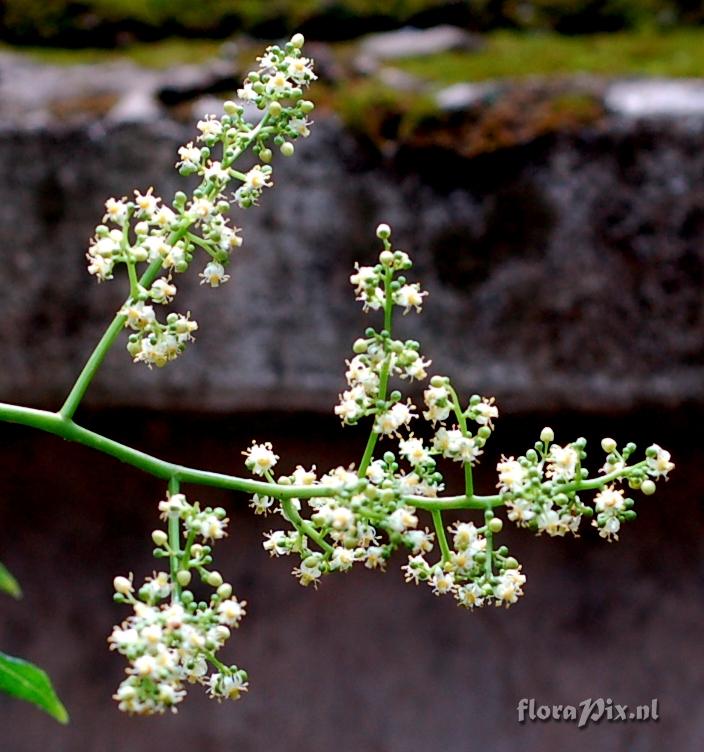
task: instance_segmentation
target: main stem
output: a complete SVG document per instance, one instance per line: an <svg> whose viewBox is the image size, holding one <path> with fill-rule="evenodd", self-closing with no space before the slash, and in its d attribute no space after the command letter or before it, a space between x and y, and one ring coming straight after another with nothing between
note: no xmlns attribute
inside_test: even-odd
<svg viewBox="0 0 704 752"><path fill-rule="evenodd" d="M393 276L392 268L387 268L384 280L385 297L384 310L384 328L391 339L392 329L393 301L392 296L391 283ZM358 471L358 477L363 478L373 458L374 451L379 438L379 432L375 431L376 419L372 427ZM385 401L388 388L392 353L388 352L385 358L380 376L380 381L378 397L378 401Z"/></svg>
<svg viewBox="0 0 704 752"><path fill-rule="evenodd" d="M168 518L168 536L170 572L173 589L173 602L180 602L181 598L181 587L178 581L177 576L180 567L181 547L181 532L180 528L181 524L180 517L170 514ZM169 496L179 493L180 487L180 483L176 477L173 477L169 480L168 487Z"/></svg>

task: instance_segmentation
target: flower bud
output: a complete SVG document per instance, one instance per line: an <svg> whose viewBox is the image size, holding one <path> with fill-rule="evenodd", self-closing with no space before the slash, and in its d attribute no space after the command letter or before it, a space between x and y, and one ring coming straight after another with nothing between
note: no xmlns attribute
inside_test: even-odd
<svg viewBox="0 0 704 752"><path fill-rule="evenodd" d="M656 486L654 482L648 479L642 482L640 490L641 490L643 494L648 496L654 494L656 490Z"/></svg>
<svg viewBox="0 0 704 752"><path fill-rule="evenodd" d="M553 442L555 437L553 429L550 427L544 427L540 434L540 440L545 443L549 443Z"/></svg>
<svg viewBox="0 0 704 752"><path fill-rule="evenodd" d="M390 266L393 262L393 253L390 251L383 251L379 257L380 262L385 266Z"/></svg>
<svg viewBox="0 0 704 752"><path fill-rule="evenodd" d="M226 599L230 598L232 594L232 587L229 583L225 583L218 586L217 593L221 598Z"/></svg>
<svg viewBox="0 0 704 752"><path fill-rule="evenodd" d="M153 541L156 546L165 546L168 541L168 537L166 533L162 530L154 530L151 536Z"/></svg>
<svg viewBox="0 0 704 752"><path fill-rule="evenodd" d="M391 227L387 224L383 223L379 224L376 230L376 234L378 238L383 240L389 238L391 233Z"/></svg>
<svg viewBox="0 0 704 752"><path fill-rule="evenodd" d="M192 578L191 572L187 570L181 570L176 574L176 579L179 585L183 587L187 587L190 583Z"/></svg>
<svg viewBox="0 0 704 752"><path fill-rule="evenodd" d="M601 442L601 446L603 451L607 453L611 453L615 451L617 447L616 441L610 438L604 438Z"/></svg>
<svg viewBox="0 0 704 752"><path fill-rule="evenodd" d="M295 47L300 49L304 45L305 41L304 37L301 33L297 33L292 36L290 41L291 45Z"/></svg>
<svg viewBox="0 0 704 752"><path fill-rule="evenodd" d="M290 142L286 142L281 145L280 149L282 156L288 157L293 156L295 149L294 145Z"/></svg>
<svg viewBox="0 0 704 752"><path fill-rule="evenodd" d="M488 529L493 533L499 533L503 526L503 521L499 518L495 517L488 522Z"/></svg>
<svg viewBox="0 0 704 752"><path fill-rule="evenodd" d="M206 579L207 584L213 587L217 588L223 584L223 579L220 573L215 571L209 573Z"/></svg>
<svg viewBox="0 0 704 752"><path fill-rule="evenodd" d="M280 116L282 111L282 105L277 101L272 101L269 106L269 113L272 117L276 118Z"/></svg>
<svg viewBox="0 0 704 752"><path fill-rule="evenodd" d="M122 576L116 576L113 581L113 585L116 592L121 594L126 595L130 594L133 590L133 586L131 581L127 578Z"/></svg>

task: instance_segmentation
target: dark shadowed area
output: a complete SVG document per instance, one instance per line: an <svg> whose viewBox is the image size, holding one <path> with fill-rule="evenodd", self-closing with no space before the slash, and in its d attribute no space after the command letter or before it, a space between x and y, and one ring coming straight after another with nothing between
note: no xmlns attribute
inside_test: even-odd
<svg viewBox="0 0 704 752"><path fill-rule="evenodd" d="M3 467L0 484L3 557L25 585L25 600L4 605L0 641L48 668L72 714L72 725L61 729L30 707L2 699L0 706L11 752L135 751L193 744L204 752L271 749L408 750L528 750L561 752L565 749L660 752L667 743L684 750L700 750L704 737L699 698L704 688L702 673L702 496L704 489L699 450L687 441L687 428L701 419L699 412L647 412L619 415L527 415L501 420L492 445L510 453L527 446L545 421L553 423L559 437L582 433L594 445L606 424L615 438L647 444L654 436L673 449L677 471L656 497L639 501L639 518L624 528L621 541L608 545L588 528L578 540L547 539L511 529L501 536L523 563L528 579L525 596L516 607L468 612L422 588L403 583L400 556L393 559L386 574L363 571L327 578L317 592L302 589L289 574L290 562L270 559L261 547L261 534L277 522L253 517L243 496L204 490L199 499L225 505L232 518L231 537L217 547L218 568L233 581L237 595L248 601L248 616L228 647L227 656L250 671L251 691L238 703L219 706L205 700L201 688L192 688L178 716L155 719L122 718L109 699L121 677L123 658L107 651L105 637L127 610L111 602L114 573L133 571L138 578L152 570L148 532L157 525L156 501L162 496L161 485L88 450L12 427L2 429ZM327 464L354 459L362 449L361 434L340 430L334 421L309 414L242 415L225 418L126 412L89 414L83 422L162 456L222 471L237 470L241 451L252 437L274 439L287 469L297 462ZM633 705L659 700L661 719L656 723L601 724L579 731L571 724L518 723L516 706L523 696L542 704L575 704L593 696ZM478 483L488 492L494 482L489 450Z"/></svg>

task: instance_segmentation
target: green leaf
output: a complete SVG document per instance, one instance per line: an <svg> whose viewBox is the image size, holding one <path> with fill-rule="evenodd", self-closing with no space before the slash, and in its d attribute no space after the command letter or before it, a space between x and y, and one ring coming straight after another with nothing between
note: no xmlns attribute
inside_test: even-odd
<svg viewBox="0 0 704 752"><path fill-rule="evenodd" d="M57 696L49 678L43 670L24 660L12 657L0 652L0 691L17 698L34 704L46 712L63 725L69 721L67 711Z"/></svg>
<svg viewBox="0 0 704 752"><path fill-rule="evenodd" d="M22 593L19 584L15 578L5 566L0 561L0 591L8 594L17 599L22 598Z"/></svg>

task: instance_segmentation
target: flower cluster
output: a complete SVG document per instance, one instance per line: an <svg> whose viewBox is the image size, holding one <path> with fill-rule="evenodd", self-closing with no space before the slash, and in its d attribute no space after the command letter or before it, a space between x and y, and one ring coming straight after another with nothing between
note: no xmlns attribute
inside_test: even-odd
<svg viewBox="0 0 704 752"><path fill-rule="evenodd" d="M345 374L347 386L334 410L344 425L368 424L369 434L361 461L320 473L315 466L274 477L280 458L269 442L254 442L242 454L253 481L190 469L187 477L223 487L255 490L250 503L257 515L279 514L284 524L267 532L263 546L272 557L296 556L293 573L303 586L317 586L324 575L351 570L356 565L382 571L397 548L408 552L402 568L406 582L426 583L435 595L451 594L461 607L511 606L522 596L526 579L519 562L494 540L505 524L496 511L503 506L509 522L551 536L577 535L583 517L590 518L602 539L616 540L623 524L636 516L624 486L649 496L674 467L669 453L654 443L640 462L628 463L636 448L607 438L600 443L607 456L599 474L591 478L586 468L586 439L559 445L549 427L523 456L502 457L497 466L499 492L485 497L474 492L473 470L493 432L498 410L493 399L475 395L463 402L447 376L433 375L424 389L420 409L401 390L426 379L431 362L422 355L419 342L394 338L393 313L421 312L427 292L406 276L414 265L406 252L392 248L390 227L382 223L376 230L383 247L374 265L356 265L350 280L364 311L384 314L382 328L369 327L354 343ZM259 69L249 74L237 94L247 107L263 113L257 125L248 122L244 105L226 101L222 117L208 116L198 123L199 137L179 150L179 171L202 179L191 196L178 192L169 207L149 189L131 199L110 199L88 253L89 271L100 280L111 279L118 263L127 267L131 294L118 314L130 333L127 347L135 360L160 367L180 354L198 328L188 314L170 313L161 324L153 306L170 304L178 292L172 278L188 269L197 250L204 251L208 260L200 274L201 283L217 288L228 281L227 266L242 237L226 216L233 201L242 209L255 205L272 182L270 141L285 155L293 154L293 140L309 135L311 103L303 99L303 89L315 79L311 61L301 55L302 36L296 34L285 47L271 46L259 60ZM232 596L232 588L212 566L212 545L227 535L226 511L189 502L178 489L179 467L174 466L168 497L158 505L167 529L153 531L154 557L168 562L168 571L157 571L136 591L131 575L114 579L116 601L132 606L133 614L109 636L110 646L128 659L127 675L115 696L121 710L141 715L175 710L185 695L185 683L201 683L215 699L238 698L248 687L246 672L222 663L216 656L245 614L246 603ZM443 459L463 466L464 494L444 497ZM245 173L234 169L234 161L250 148L257 160ZM446 516L457 510L481 514L481 525L463 518L446 525ZM210 594L197 596L190 587L195 574ZM231 195L226 191L233 180L240 184ZM421 519L430 512L432 529ZM582 500L594 491L593 503Z"/></svg>
<svg viewBox="0 0 704 752"><path fill-rule="evenodd" d="M523 593L522 587L526 580L516 559L508 555L508 549L503 546L492 552L491 547L493 535L502 529L501 519L490 517L484 526L478 528L471 522L457 522L448 529L452 536L452 549L447 550L442 560L431 565L421 553L410 557L404 568L406 582L427 583L435 595L453 595L460 606L471 609L491 604L508 607L516 602Z"/></svg>
<svg viewBox="0 0 704 752"><path fill-rule="evenodd" d="M567 533L577 534L582 517L594 517L592 524L598 528L599 535L608 540L617 539L622 523L635 518L634 500L625 497L623 489L617 488L615 484L627 481L630 488L648 495L655 493L655 480L666 476L675 466L670 460L670 454L657 445L651 446L646 452L646 460L628 466L628 460L637 447L630 442L620 452L614 439L606 438L602 441L602 448L608 455L601 471L607 477L595 480L587 480L587 470L582 466L586 456L586 440L582 438L563 446L554 443L554 432L547 426L533 448L520 458L504 457L497 465L500 495L507 509L508 519L523 527L552 536L563 536ZM581 501L579 493L597 489L593 507ZM608 486L607 480L615 482Z"/></svg>
<svg viewBox="0 0 704 752"><path fill-rule="evenodd" d="M272 141L286 157L293 153L293 140L309 135L307 115L313 110L313 103L303 99L303 89L315 79L311 61L301 55L302 35L296 35L282 48L273 45L260 60L260 70L249 73L239 94L243 103L226 101L221 116L210 115L198 122L198 138L179 149L177 166L182 175L198 175L200 183L190 196L178 191L170 206L149 189L144 193L135 190L134 197L111 198L106 202L103 223L97 227L87 254L89 272L100 281L112 279L117 265L125 265L130 283L130 295L119 314L133 333L129 336L128 351L136 362L161 367L178 356L193 337L197 324L187 315L170 314L165 325L159 322L152 304L170 304L178 291L172 277L188 270L198 250L205 254L206 262L200 274L201 283L218 288L230 279L226 271L233 252L243 244L240 229L231 225L227 216L233 201L243 208L256 205L264 189L272 185L271 150L267 144ZM234 168L234 164L249 148L260 162L243 173ZM247 119L245 104L253 101L262 112L259 122L254 124ZM233 181L240 184L233 193L228 193L228 188Z"/></svg>
<svg viewBox="0 0 704 752"><path fill-rule="evenodd" d="M323 575L351 569L355 563L381 570L396 549L403 546L411 552L403 569L407 581L427 583L435 594L452 594L467 609L490 604L510 606L523 594L524 574L505 546L494 546L494 538L504 526L493 510L505 505L509 521L552 536L576 534L583 516L591 517L602 538L615 539L622 523L634 517L633 504L615 484L627 480L630 486L652 494L655 479L666 476L673 466L669 454L656 445L647 450L644 462L627 465L635 446L629 443L620 453L612 440L603 440L607 456L602 476L591 480L583 466L586 442L583 438L563 446L555 443L552 429L543 429L539 442L522 457L503 457L497 466L499 494L485 498L473 494L472 469L482 455L499 413L493 399L474 394L464 406L447 376L433 376L423 392L423 417L433 429L429 443L409 430L412 421L418 417L418 408L397 389L389 391L392 378L408 382L425 379L430 362L422 357L418 341L394 339L392 329L394 309L420 310L426 292L404 275L413 267L409 254L392 248L389 227L381 224L376 233L384 244L376 266L356 266L350 280L365 311L384 311L384 325L380 332L370 326L353 345L353 358L345 363L347 387L334 411L349 426L371 418L370 437L358 469L340 466L319 477L315 468L299 468L275 481L271 472L279 459L269 444L254 444L245 452L247 469L277 485L274 493L254 495L250 504L258 515L278 511L291 527L268 532L263 547L273 556L297 554L301 563L292 571L303 585L317 585ZM484 511L484 525L460 521L447 528L443 522L443 476L437 464L443 459L462 464L465 476L464 506ZM397 452L385 451L380 459L373 456L379 439L396 439ZM434 532L420 525L419 510L432 511ZM578 492L598 490L592 507L581 501ZM427 558L438 547L440 556L434 563Z"/></svg>
<svg viewBox="0 0 704 752"><path fill-rule="evenodd" d="M173 493L158 505L163 517L168 523L169 531L176 529L176 536L159 529L152 533L156 558L169 559L171 572L154 572L135 593L132 577L115 577L115 601L131 605L134 613L119 626L115 627L109 639L110 646L128 659L129 665L124 679L114 697L118 701L120 710L133 714L148 715L175 709L185 696L184 683L199 683L205 685L210 696L217 699L237 699L248 687L246 672L234 666L224 666L215 655L224 645L245 614L246 603L233 597L232 588L217 571L209 569L212 562L212 542L224 537L228 521L222 508L200 508L198 503L190 504L182 493ZM213 590L208 600L197 600L192 590L186 589L192 582L194 572L203 584ZM209 665L217 669L209 674Z"/></svg>

